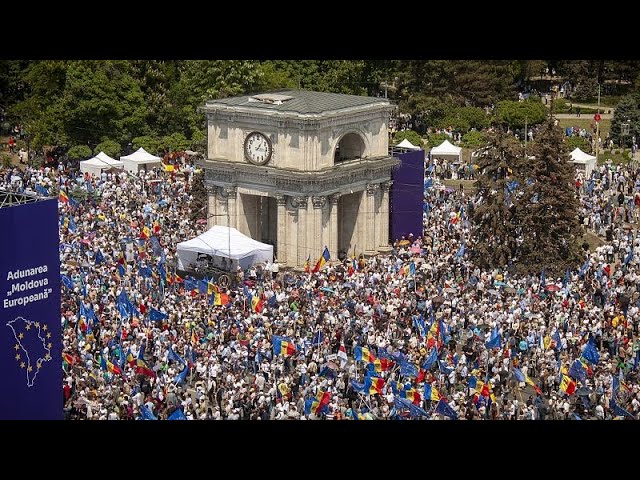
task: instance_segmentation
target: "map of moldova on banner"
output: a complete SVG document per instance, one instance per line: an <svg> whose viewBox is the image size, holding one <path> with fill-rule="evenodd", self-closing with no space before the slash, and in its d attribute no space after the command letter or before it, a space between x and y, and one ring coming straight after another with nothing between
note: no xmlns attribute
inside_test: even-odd
<svg viewBox="0 0 640 480"><path fill-rule="evenodd" d="M63 419L61 331L61 305L57 198L26 204L0 208L0 298L0 379L2 394L0 398L0 419Z"/></svg>

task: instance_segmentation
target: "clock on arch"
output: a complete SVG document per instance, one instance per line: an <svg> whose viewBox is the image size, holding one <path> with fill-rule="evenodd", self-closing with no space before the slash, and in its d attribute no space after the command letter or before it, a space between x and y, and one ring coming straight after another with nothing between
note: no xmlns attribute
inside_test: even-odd
<svg viewBox="0 0 640 480"><path fill-rule="evenodd" d="M257 165L265 165L271 160L273 149L270 139L265 135L259 132L254 131L247 135L244 142L244 154L246 159L250 162Z"/></svg>

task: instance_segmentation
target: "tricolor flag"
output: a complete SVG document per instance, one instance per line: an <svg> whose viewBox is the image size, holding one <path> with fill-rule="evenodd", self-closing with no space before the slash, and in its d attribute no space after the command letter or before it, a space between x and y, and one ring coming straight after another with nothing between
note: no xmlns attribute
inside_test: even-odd
<svg viewBox="0 0 640 480"><path fill-rule="evenodd" d="M121 369L110 361L105 359L104 357L101 357L101 362L100 364L102 369L110 372L114 374L122 375L122 373Z"/></svg>
<svg viewBox="0 0 640 480"><path fill-rule="evenodd" d="M327 391L320 389L314 398L308 399L305 402L305 414L309 415L312 413L317 414L325 412L330 401L331 397L331 393Z"/></svg>
<svg viewBox="0 0 640 480"><path fill-rule="evenodd" d="M69 199L65 191L64 190L60 190L58 199L60 202L67 203L69 202Z"/></svg>
<svg viewBox="0 0 640 480"><path fill-rule="evenodd" d="M310 254L305 262L304 267L305 274L306 273L310 273Z"/></svg>
<svg viewBox="0 0 640 480"><path fill-rule="evenodd" d="M264 305L262 299L258 296L257 295L252 297L251 303L251 307L253 312L260 313L262 310Z"/></svg>
<svg viewBox="0 0 640 480"><path fill-rule="evenodd" d="M439 392L436 388L436 387L429 383L425 384L424 398L433 401L438 401L442 398Z"/></svg>
<svg viewBox="0 0 640 480"><path fill-rule="evenodd" d="M136 366L135 373L139 375L142 375L151 377L155 377L156 373L152 370L144 360L140 358L139 357L136 361Z"/></svg>
<svg viewBox="0 0 640 480"><path fill-rule="evenodd" d="M315 273L322 269L326 263L330 260L330 254L328 248L325 246L322 254L316 264L313 270L313 273Z"/></svg>
<svg viewBox="0 0 640 480"><path fill-rule="evenodd" d="M364 382L365 392L371 395L378 394L382 394L382 389L385 383L384 379L377 377L367 375Z"/></svg>
<svg viewBox="0 0 640 480"><path fill-rule="evenodd" d="M373 363L376 359L375 355L366 347L356 346L354 350L354 356L356 361L362 361L368 363Z"/></svg>
<svg viewBox="0 0 640 480"><path fill-rule="evenodd" d="M574 393L576 389L576 385L574 381L568 376L564 374L562 374L562 379L560 383L560 389L568 395L570 395Z"/></svg>
<svg viewBox="0 0 640 480"><path fill-rule="evenodd" d="M293 355L297 351L294 343L286 338L275 335L272 338L272 342L275 355L280 355L289 356Z"/></svg>

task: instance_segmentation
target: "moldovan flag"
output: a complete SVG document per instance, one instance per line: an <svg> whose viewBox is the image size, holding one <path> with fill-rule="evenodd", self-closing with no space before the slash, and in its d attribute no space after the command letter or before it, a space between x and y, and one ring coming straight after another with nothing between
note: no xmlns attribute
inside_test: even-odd
<svg viewBox="0 0 640 480"><path fill-rule="evenodd" d="M272 338L272 342L275 355L281 355L288 356L292 355L296 352L296 348L293 342L282 337L274 335Z"/></svg>
<svg viewBox="0 0 640 480"><path fill-rule="evenodd" d="M114 374L122 375L122 371L121 370L118 366L113 364L111 361L107 360L103 357L101 357L101 368L110 372Z"/></svg>
<svg viewBox="0 0 640 480"><path fill-rule="evenodd" d="M376 358L370 351L367 347L355 346L354 352L355 360L370 363L375 362Z"/></svg>
<svg viewBox="0 0 640 480"><path fill-rule="evenodd" d="M259 296L253 296L251 302L251 307L253 312L259 313L262 311L264 304L262 300Z"/></svg>
<svg viewBox="0 0 640 480"><path fill-rule="evenodd" d="M325 245L323 252L315 266L313 270L313 273L315 273L322 269L325 264L330 260L330 254L328 249Z"/></svg>
<svg viewBox="0 0 640 480"><path fill-rule="evenodd" d="M69 202L69 199L66 193L62 190L60 190L58 199L60 202L67 203Z"/></svg>
<svg viewBox="0 0 640 480"><path fill-rule="evenodd" d="M568 395L570 395L574 393L576 388L576 385L574 381L568 376L563 374L562 379L560 383L560 389Z"/></svg>
<svg viewBox="0 0 640 480"><path fill-rule="evenodd" d="M347 363L348 359L345 346L344 343L341 342L337 356L340 360L341 366L341 368L344 368Z"/></svg>
<svg viewBox="0 0 640 480"><path fill-rule="evenodd" d="M67 365L73 365L74 361L73 360L73 356L67 353L64 353L62 354L63 360Z"/></svg>
<svg viewBox="0 0 640 480"><path fill-rule="evenodd" d="M136 360L137 365L135 370L136 374L141 375L143 375L151 377L155 377L156 373L151 369L150 369L148 365L143 359L140 358Z"/></svg>
<svg viewBox="0 0 640 480"><path fill-rule="evenodd" d="M305 262L304 267L305 274L306 273L310 273L310 254Z"/></svg>

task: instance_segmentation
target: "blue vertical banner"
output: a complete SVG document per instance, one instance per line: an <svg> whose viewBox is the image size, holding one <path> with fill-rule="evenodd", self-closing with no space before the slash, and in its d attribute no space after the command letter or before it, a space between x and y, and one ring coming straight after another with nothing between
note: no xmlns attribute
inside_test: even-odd
<svg viewBox="0 0 640 480"><path fill-rule="evenodd" d="M424 150L419 150L395 155L402 163L392 171L392 178L393 182L390 193L390 226L391 242L399 239L404 235L412 233L416 239L423 235L424 166Z"/></svg>
<svg viewBox="0 0 640 480"><path fill-rule="evenodd" d="M2 387L0 398L0 420L9 419L63 419L61 328L61 304L58 221L58 199L49 199L31 203L0 208L0 258L0 380Z"/></svg>

